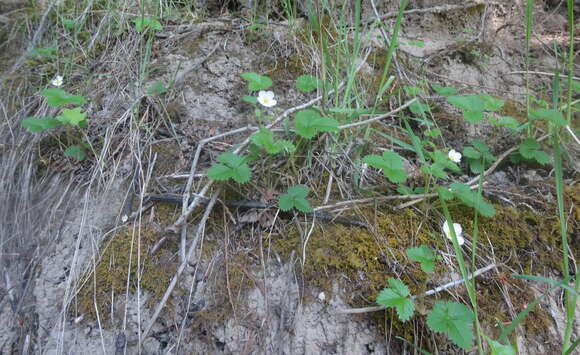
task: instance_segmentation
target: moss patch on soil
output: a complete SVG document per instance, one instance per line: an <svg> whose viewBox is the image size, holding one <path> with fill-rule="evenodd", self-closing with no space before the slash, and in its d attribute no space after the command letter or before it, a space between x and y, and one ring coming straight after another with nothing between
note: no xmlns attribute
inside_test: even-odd
<svg viewBox="0 0 580 355"><path fill-rule="evenodd" d="M151 249L163 236L158 227L151 224L145 224L140 228L124 228L103 243L103 249L94 270L89 276L86 283L79 291L77 301L80 314L84 315L85 319L96 320L98 311L99 318L106 324L110 324L115 320L111 318L112 301L114 304L113 316L125 309L117 309L124 304L127 291L130 297L134 297L139 282L141 290L149 295L146 305L151 307L160 301L177 269L177 260L175 254L178 247L176 242L168 238L154 254L150 254ZM168 212L161 208L158 216L163 216Z"/></svg>
<svg viewBox="0 0 580 355"><path fill-rule="evenodd" d="M394 212L383 208L376 215L367 210L362 213L376 226L375 234L363 228L324 224L315 228L308 241L303 276L307 286L314 286L332 297L333 286L338 283L342 298L353 307L365 307L373 304L379 291L384 288L388 277L399 278L409 286L412 294L419 294L438 285L432 281L448 272L444 264L438 263L434 277L423 273L418 264L409 260L405 253L407 248L426 244L435 251L444 250L446 241L440 234L440 226L428 221L424 215L409 209ZM541 275L548 271L557 272L561 269L561 251L558 221L554 209L547 209L539 215L528 209L517 209L496 204L496 215L492 218L480 218L478 253L486 259L491 257L490 244L497 264L503 264L524 274ZM486 328L498 330L497 324L509 321L511 316L499 283L506 284L511 299L516 301L516 313L535 297L527 282L511 278L508 273L504 279L491 272L478 279L478 293L480 305L480 318ZM368 315L376 319L379 328L384 328L386 315L390 327L397 335L411 340L416 333L413 322L401 323L387 311ZM274 247L281 255L288 255L294 250L301 256L303 244L299 233L293 229L275 242ZM473 226L473 210L459 204L449 206L455 222L461 223L470 240ZM543 321L546 311L537 307L522 325L531 332L540 333L552 327L551 321ZM580 214L578 186L567 189L568 206L575 205L573 214ZM435 301L440 295L421 300L419 309L429 309ZM467 294L463 288L455 287L452 292L467 300ZM578 233L579 227L577 222L569 222L569 234ZM417 321L425 328L424 317L417 317ZM464 257L470 258L470 250L466 248ZM446 339L436 342L439 349ZM573 250L578 250L578 245L570 245ZM430 348L429 344L419 344Z"/></svg>

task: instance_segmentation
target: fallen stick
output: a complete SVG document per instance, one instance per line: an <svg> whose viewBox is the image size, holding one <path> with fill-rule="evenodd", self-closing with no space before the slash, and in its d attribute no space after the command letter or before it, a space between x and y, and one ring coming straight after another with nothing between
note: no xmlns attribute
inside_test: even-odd
<svg viewBox="0 0 580 355"><path fill-rule="evenodd" d="M181 261L181 263L176 273L172 279L162 299L157 306L139 340L139 350L143 341L147 336L169 298L173 290L177 284L179 278L189 263L189 261L192 257L194 252L201 237L204 232L206 223L218 197L218 191L214 192L198 225L195 236L187 252L186 259Z"/></svg>
<svg viewBox="0 0 580 355"><path fill-rule="evenodd" d="M465 279L458 279L443 285L427 291L422 294L410 297L413 299L421 298L435 294L452 287L464 283ZM388 307L382 306L374 306L372 307L358 308L338 310L332 313L337 314L356 314L372 312L384 310ZM477 270L468 277L468 281L496 267L495 263L482 268Z"/></svg>

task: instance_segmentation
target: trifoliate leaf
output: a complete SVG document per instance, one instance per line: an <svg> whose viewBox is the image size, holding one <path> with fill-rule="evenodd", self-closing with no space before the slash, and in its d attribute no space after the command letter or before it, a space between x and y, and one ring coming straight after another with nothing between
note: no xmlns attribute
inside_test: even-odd
<svg viewBox="0 0 580 355"><path fill-rule="evenodd" d="M251 175L251 171L244 158L228 152L222 154L217 157L217 161L221 163L213 165L207 172L208 177L215 180L227 180L231 178L238 183L244 183L250 180Z"/></svg>
<svg viewBox="0 0 580 355"><path fill-rule="evenodd" d="M383 173L391 182L396 183L400 183L405 181L407 177L407 173L404 169L403 159L397 153L390 151L384 151L382 156L374 155L368 155L363 158L364 162L377 169L380 169Z"/></svg>
<svg viewBox="0 0 580 355"><path fill-rule="evenodd" d="M431 138L435 139L441 136L441 129L437 128L433 129L429 129L425 131L424 132L425 135Z"/></svg>
<svg viewBox="0 0 580 355"><path fill-rule="evenodd" d="M504 100L498 99L486 94L479 94L478 97L483 100L484 106L484 110L487 111L496 111L502 108L505 102Z"/></svg>
<svg viewBox="0 0 580 355"><path fill-rule="evenodd" d="M311 139L319 132L330 131L328 132L338 131L338 123L336 120L320 116L318 112L314 110L307 109L298 112L295 117L295 129L297 134L307 139Z"/></svg>
<svg viewBox="0 0 580 355"><path fill-rule="evenodd" d="M503 116L497 119L491 118L490 117L489 122L497 126L500 126L507 127L512 130L516 130L517 129L519 125L519 121L516 119L512 117L508 116Z"/></svg>
<svg viewBox="0 0 580 355"><path fill-rule="evenodd" d="M572 80L571 85L571 89L572 89L574 93L576 93L580 92L580 81L574 80Z"/></svg>
<svg viewBox="0 0 580 355"><path fill-rule="evenodd" d="M414 312L414 303L410 296L410 292L407 286L402 281L393 278L389 278L388 281L390 288L386 288L381 291L377 297L376 302L380 305L387 307L394 307L400 320L404 322L410 319Z"/></svg>
<svg viewBox="0 0 580 355"><path fill-rule="evenodd" d="M429 106L426 104L415 101L409 107L410 110L413 114L418 115L422 114L428 111L429 110Z"/></svg>
<svg viewBox="0 0 580 355"><path fill-rule="evenodd" d="M87 155L85 151L81 146L77 145L74 145L69 147L64 151L64 155L67 156L71 157L80 161L83 161L86 157Z"/></svg>
<svg viewBox="0 0 580 355"><path fill-rule="evenodd" d="M398 187L397 188L397 192L402 195L408 195L413 194L413 189L407 186L402 185Z"/></svg>
<svg viewBox="0 0 580 355"><path fill-rule="evenodd" d="M53 118L47 117L43 118L31 117L27 117L21 121L21 125L25 127L29 132L35 133L50 129L62 125L59 121Z"/></svg>
<svg viewBox="0 0 580 355"><path fill-rule="evenodd" d="M463 114L465 120L470 123L476 123L484 119L484 113L481 111L464 111Z"/></svg>
<svg viewBox="0 0 580 355"><path fill-rule="evenodd" d="M422 93L422 89L418 87L412 86L405 86L403 88L405 92L408 96L416 96Z"/></svg>
<svg viewBox="0 0 580 355"><path fill-rule="evenodd" d="M248 81L248 90L253 91L265 90L272 86L273 82L269 77L260 75L260 74L253 72L246 72L242 74L241 73L241 77L247 81Z"/></svg>
<svg viewBox="0 0 580 355"><path fill-rule="evenodd" d="M520 153L522 157L528 160L534 160L543 165L544 165L550 162L550 156L544 151L540 149L541 147L538 141L531 137L529 137L523 141L520 145L518 152Z"/></svg>
<svg viewBox="0 0 580 355"><path fill-rule="evenodd" d="M554 124L557 126L562 127L566 125L567 123L563 115L560 111L553 109L546 109L543 108L539 109L530 109L530 116L539 119L545 120Z"/></svg>
<svg viewBox="0 0 580 355"><path fill-rule="evenodd" d="M311 75L305 74L307 75L302 75L297 78L296 83L296 87L298 90L306 93L323 87L323 81Z"/></svg>
<svg viewBox="0 0 580 355"><path fill-rule="evenodd" d="M479 213L483 216L488 217L492 217L495 213L495 208L490 204L484 201L482 197L476 192L471 190L469 186L458 182L453 182L450 187L452 192L466 205L475 209Z"/></svg>
<svg viewBox="0 0 580 355"><path fill-rule="evenodd" d="M534 159L540 164L545 165L551 162L550 157L545 151L540 150L536 150L534 155Z"/></svg>
<svg viewBox="0 0 580 355"><path fill-rule="evenodd" d="M45 47L47 48L36 48L30 51L26 54L26 56L31 57L35 57L40 58L45 57L51 59L56 57L55 55L57 52L57 48L49 47Z"/></svg>
<svg viewBox="0 0 580 355"><path fill-rule="evenodd" d="M245 95L247 96L243 96L242 99L244 101L251 104L257 104L258 102L257 97L253 96L251 96Z"/></svg>
<svg viewBox="0 0 580 355"><path fill-rule="evenodd" d="M447 201L453 199L453 192L449 190L449 188L441 186L440 186L436 188L438 195L442 198Z"/></svg>
<svg viewBox="0 0 580 355"><path fill-rule="evenodd" d="M209 178L220 181L227 180L233 177L233 169L225 165L219 164L215 164L208 169L207 174Z"/></svg>
<svg viewBox="0 0 580 355"><path fill-rule="evenodd" d="M309 202L305 199L308 194L309 190L306 186L302 185L296 185L289 188L287 193L280 196L279 199L279 208L284 211L288 211L295 208L304 213L312 212L312 207Z"/></svg>
<svg viewBox="0 0 580 355"><path fill-rule="evenodd" d="M73 95L67 94L64 90L56 88L46 89L41 91L41 95L47 98L47 105L53 107L57 107L68 104L74 104L81 105L86 103L87 101L85 97L78 95Z"/></svg>
<svg viewBox="0 0 580 355"><path fill-rule="evenodd" d="M515 349L510 345L504 345L499 342L489 338L489 337L485 336L486 339L490 347L490 355L517 355L517 353Z"/></svg>
<svg viewBox="0 0 580 355"><path fill-rule="evenodd" d="M71 19L63 18L62 21L63 26L68 30L71 31L79 27L79 23Z"/></svg>
<svg viewBox="0 0 580 355"><path fill-rule="evenodd" d="M419 247L406 249L406 253L408 258L414 261L419 262L422 270L427 273L432 273L434 270L436 260L437 260L431 249L427 245L422 245Z"/></svg>
<svg viewBox="0 0 580 355"><path fill-rule="evenodd" d="M273 133L269 130L265 128L260 128L259 132L255 133L251 138L253 143L258 146L263 148L269 154L277 154L284 150L288 152L295 152L295 147L291 142L284 140L274 142L274 137Z"/></svg>
<svg viewBox="0 0 580 355"><path fill-rule="evenodd" d="M526 159L533 159L534 155L534 151L540 148L541 147L539 143L534 138L530 137L529 137L522 142L519 147L519 151L522 156Z"/></svg>
<svg viewBox="0 0 580 355"><path fill-rule="evenodd" d="M167 88L164 85L162 81L156 81L147 91L147 92L149 95L158 96L163 94L167 92Z"/></svg>
<svg viewBox="0 0 580 355"><path fill-rule="evenodd" d="M451 96L447 97L448 102L452 105L464 111L484 111L485 107L483 99L476 95L468 95L464 96Z"/></svg>
<svg viewBox="0 0 580 355"><path fill-rule="evenodd" d="M481 157L481 153L474 148L470 146L467 146L463 151L463 155L468 158L476 159L480 159Z"/></svg>
<svg viewBox="0 0 580 355"><path fill-rule="evenodd" d="M86 113L82 113L80 108L73 109L64 109L60 115L55 118L63 124L68 124L74 126L81 126L84 121L86 117Z"/></svg>
<svg viewBox="0 0 580 355"><path fill-rule="evenodd" d="M447 334L454 343L466 351L471 348L473 341L473 331L474 313L466 306L462 304L454 302L446 302L438 301L427 317L427 324L431 330Z"/></svg>
<svg viewBox="0 0 580 355"><path fill-rule="evenodd" d="M457 89L453 87L448 87L436 85L434 85L432 86L435 91L438 94L442 96L449 96L456 95L457 91Z"/></svg>
<svg viewBox="0 0 580 355"><path fill-rule="evenodd" d="M157 19L149 17L137 17L132 20L132 21L135 25L135 30L139 33L143 32L145 29L149 28L153 30L163 30L163 26L161 24Z"/></svg>

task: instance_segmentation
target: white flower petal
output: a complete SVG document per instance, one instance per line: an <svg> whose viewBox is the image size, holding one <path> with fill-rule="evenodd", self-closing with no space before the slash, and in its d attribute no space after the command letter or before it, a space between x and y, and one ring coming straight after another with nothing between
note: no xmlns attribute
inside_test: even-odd
<svg viewBox="0 0 580 355"><path fill-rule="evenodd" d="M274 93L271 91L259 91L259 93L257 99L260 104L266 107L271 107L276 106L277 102L274 98Z"/></svg>
<svg viewBox="0 0 580 355"><path fill-rule="evenodd" d="M326 298L326 296L324 292L320 292L317 297L320 300L318 301L324 302Z"/></svg>
<svg viewBox="0 0 580 355"><path fill-rule="evenodd" d="M457 238L458 242L459 245L463 245L465 241L463 237L463 231L462 226L458 223L453 223L455 234ZM452 235L447 221L445 221L442 227L444 233L449 240L452 240Z"/></svg>
<svg viewBox="0 0 580 355"><path fill-rule="evenodd" d="M456 163L460 163L461 162L462 154L453 149L449 151L448 156L450 160Z"/></svg>
<svg viewBox="0 0 580 355"><path fill-rule="evenodd" d="M56 87L58 87L62 86L63 82L63 77L59 75L57 75L52 81L51 79L51 84Z"/></svg>
<svg viewBox="0 0 580 355"><path fill-rule="evenodd" d="M273 91L260 91L259 94L260 97L269 98L269 99L273 99L275 95Z"/></svg>

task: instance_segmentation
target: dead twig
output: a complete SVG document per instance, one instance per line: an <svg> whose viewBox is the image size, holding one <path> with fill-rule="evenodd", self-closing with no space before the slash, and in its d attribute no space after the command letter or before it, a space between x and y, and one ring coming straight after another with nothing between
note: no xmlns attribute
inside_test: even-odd
<svg viewBox="0 0 580 355"><path fill-rule="evenodd" d="M214 192L208 205L198 225L194 239L189 247L186 259L182 261L176 273L172 279L162 299L157 306L145 329L141 335L140 340L141 343L146 338L158 317L168 300L173 290L177 284L179 278L189 263L189 261L192 257L194 252L201 237L205 230L205 226L211 212L217 200L218 195L218 191ZM141 348L141 344L139 344L139 348Z"/></svg>
<svg viewBox="0 0 580 355"><path fill-rule="evenodd" d="M393 115L399 112L408 107L419 99L415 98L414 98L396 109L384 114L379 115L366 120L352 123L339 126L338 128L342 130L343 129L351 128L372 123Z"/></svg>
<svg viewBox="0 0 580 355"><path fill-rule="evenodd" d="M484 3L480 1L472 1L467 3L459 5L445 5L426 8L415 9L407 10L402 13L405 15L415 14L434 13L442 13L452 11L462 10L484 5ZM392 11L385 14L379 16L379 20L384 20L389 18L393 18L398 15L398 11ZM364 23L368 25L376 20L376 17L364 19Z"/></svg>
<svg viewBox="0 0 580 355"><path fill-rule="evenodd" d="M419 295L413 296L410 298L415 299L425 297L435 294L465 282L465 279L457 279L441 286L435 288L427 291ZM372 312L384 310L388 307L382 306L374 306L372 307L358 308L350 309L338 310L333 313L335 314L356 314ZM478 276L492 269L496 268L496 264L491 264L487 266L477 270L475 272L468 276L468 280Z"/></svg>

